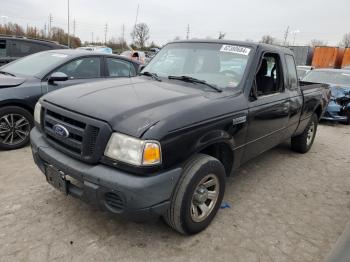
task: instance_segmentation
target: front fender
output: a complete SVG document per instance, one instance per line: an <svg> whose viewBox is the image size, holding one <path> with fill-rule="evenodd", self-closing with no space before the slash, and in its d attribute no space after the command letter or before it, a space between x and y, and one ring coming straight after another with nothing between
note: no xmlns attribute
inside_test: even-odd
<svg viewBox="0 0 350 262"><path fill-rule="evenodd" d="M235 143L233 137L229 135L226 131L222 130L211 130L200 137L194 145L193 152L198 152L211 145L218 143L224 143L230 146L231 150L233 151Z"/></svg>

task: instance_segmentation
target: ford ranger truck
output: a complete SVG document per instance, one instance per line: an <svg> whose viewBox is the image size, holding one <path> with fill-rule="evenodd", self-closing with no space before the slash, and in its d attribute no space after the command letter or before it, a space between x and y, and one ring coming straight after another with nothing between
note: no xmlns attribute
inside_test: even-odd
<svg viewBox="0 0 350 262"><path fill-rule="evenodd" d="M326 107L321 84L299 82L292 51L285 48L270 45L222 40L197 40L173 42L165 45L136 78L115 79L79 85L49 93L41 98L35 108L35 127L31 132L31 143L34 160L50 184L65 194L71 195L132 220L144 220L162 216L171 227L183 234L194 234L206 228L214 218L221 204L225 190L225 178L233 174L245 162L289 139L293 150L303 154L309 151L314 141L319 120Z"/></svg>

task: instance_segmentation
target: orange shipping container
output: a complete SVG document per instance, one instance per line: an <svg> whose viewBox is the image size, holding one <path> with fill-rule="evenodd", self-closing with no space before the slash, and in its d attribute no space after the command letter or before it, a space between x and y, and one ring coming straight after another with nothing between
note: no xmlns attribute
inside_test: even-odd
<svg viewBox="0 0 350 262"><path fill-rule="evenodd" d="M342 66L341 66L342 68L348 66L350 66L350 48L346 48L344 54L342 62Z"/></svg>
<svg viewBox="0 0 350 262"><path fill-rule="evenodd" d="M342 59L344 54L344 49L336 47L315 47L314 52L312 63L312 66L316 68L340 68L342 63Z"/></svg>

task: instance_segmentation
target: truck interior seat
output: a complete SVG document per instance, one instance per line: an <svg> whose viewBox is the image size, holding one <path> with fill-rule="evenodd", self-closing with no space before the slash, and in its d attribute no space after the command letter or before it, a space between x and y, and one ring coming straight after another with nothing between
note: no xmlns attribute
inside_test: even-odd
<svg viewBox="0 0 350 262"><path fill-rule="evenodd" d="M266 59L264 58L262 61L260 68L256 77L257 84L257 88L258 94L262 95L270 93L274 91L274 80L272 76L267 76L268 72L268 64Z"/></svg>

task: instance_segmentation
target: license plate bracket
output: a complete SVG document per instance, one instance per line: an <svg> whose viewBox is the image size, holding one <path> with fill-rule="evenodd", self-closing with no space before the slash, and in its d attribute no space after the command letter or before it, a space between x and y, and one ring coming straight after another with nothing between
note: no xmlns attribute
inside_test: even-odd
<svg viewBox="0 0 350 262"><path fill-rule="evenodd" d="M47 165L45 171L47 182L57 189L63 193L67 195L68 194L67 187L67 181L65 178L65 174L61 171L51 165Z"/></svg>

